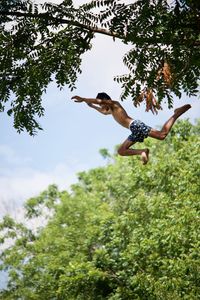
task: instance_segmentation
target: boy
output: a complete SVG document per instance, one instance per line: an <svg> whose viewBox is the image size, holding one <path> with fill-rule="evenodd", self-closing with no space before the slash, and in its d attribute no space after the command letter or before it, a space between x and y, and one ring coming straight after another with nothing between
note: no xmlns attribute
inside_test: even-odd
<svg viewBox="0 0 200 300"><path fill-rule="evenodd" d="M139 120L135 120L130 117L126 112L119 102L113 100L105 93L99 93L95 99L87 98L83 98L79 96L73 96L72 98L76 102L85 102L89 106L101 113L105 115L112 114L113 118L121 125L131 130L131 134L121 145L118 150L118 154L123 156L140 155L143 164L147 164L149 157L149 149L132 149L130 148L134 143L139 142L143 142L144 138L150 137L161 140L164 140L170 131L174 123L177 119L179 117L189 109L192 107L188 104L174 110L174 115L165 123L160 131L152 128L148 126Z"/></svg>

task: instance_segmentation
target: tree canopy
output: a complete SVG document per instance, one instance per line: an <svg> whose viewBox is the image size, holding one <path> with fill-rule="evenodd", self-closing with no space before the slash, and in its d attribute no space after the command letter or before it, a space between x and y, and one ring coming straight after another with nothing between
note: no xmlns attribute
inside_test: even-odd
<svg viewBox="0 0 200 300"><path fill-rule="evenodd" d="M159 108L163 99L167 99L169 106L173 103L172 94L181 97L181 93L185 92L189 95L196 95L200 71L199 51L200 47L200 5L198 1L188 0L177 0L173 1L159 0L138 0L128 5L118 0L94 0L75 8L72 0L65 0L59 5L47 3L40 5L30 0L1 0L0 9L0 111L4 111L6 102L10 103L7 111L8 115L14 115L14 127L19 131L26 129L30 134L34 134L36 130L40 128L37 118L45 114L41 102L42 95L53 78L60 88L66 85L71 89L75 88L77 77L81 70L81 64L82 54L91 48L92 40L97 33L107 35L114 39L119 39L124 43L133 46L123 58L123 62L128 68L127 74L116 76L115 80L122 84L122 99L132 96L135 107L145 100L147 109L151 109L156 112Z"/></svg>
<svg viewBox="0 0 200 300"><path fill-rule="evenodd" d="M199 298L200 292L200 221L200 205L199 201L200 191L199 181L200 171L199 149L200 143L200 123L194 126L187 121L179 121L174 127L171 135L167 138L166 143L149 139L145 140L146 146L151 147L151 160L145 167L135 158L106 155L105 149L101 152L110 160L107 166L80 173L78 183L71 187L71 192L59 191L54 184L39 195L28 200L25 205L26 216L28 220L44 216L46 225L40 222L41 227L36 230L14 220L9 216L5 216L0 225L0 240L3 247L0 258L2 270L6 270L9 274L9 282L7 287L0 292L1 299L8 300L22 299L27 300L38 299L87 300L171 300L195 300Z"/></svg>

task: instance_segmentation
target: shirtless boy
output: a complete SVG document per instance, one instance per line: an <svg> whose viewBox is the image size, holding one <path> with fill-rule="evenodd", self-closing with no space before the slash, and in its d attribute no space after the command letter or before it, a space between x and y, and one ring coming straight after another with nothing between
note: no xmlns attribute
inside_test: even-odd
<svg viewBox="0 0 200 300"><path fill-rule="evenodd" d="M139 120L135 120L129 116L119 102L113 100L105 93L99 93L95 99L91 98L85 98L78 96L73 96L72 98L76 102L85 102L89 106L101 113L105 115L112 114L113 118L121 125L131 130L131 133L118 149L118 154L124 156L140 155L143 164L147 164L149 157L149 149L132 149L130 148L134 143L139 142L143 142L144 138L151 137L160 140L164 140L170 131L174 123L177 119L179 117L189 109L192 107L188 104L174 110L174 115L165 123L160 131L152 128L148 126Z"/></svg>

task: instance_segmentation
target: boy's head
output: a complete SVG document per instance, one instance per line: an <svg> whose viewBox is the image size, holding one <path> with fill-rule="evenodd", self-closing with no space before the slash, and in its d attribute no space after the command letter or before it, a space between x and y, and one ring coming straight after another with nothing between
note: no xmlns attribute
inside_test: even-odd
<svg viewBox="0 0 200 300"><path fill-rule="evenodd" d="M110 96L107 94L103 92L99 93L98 93L96 97L96 99L107 100L111 100Z"/></svg>

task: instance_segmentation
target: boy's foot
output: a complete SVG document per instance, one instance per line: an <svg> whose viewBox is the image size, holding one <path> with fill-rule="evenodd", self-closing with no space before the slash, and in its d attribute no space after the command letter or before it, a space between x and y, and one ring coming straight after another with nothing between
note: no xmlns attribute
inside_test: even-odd
<svg viewBox="0 0 200 300"><path fill-rule="evenodd" d="M182 115L184 113L191 108L191 105L189 104L187 104L183 106L174 110L174 114L178 117Z"/></svg>
<svg viewBox="0 0 200 300"><path fill-rule="evenodd" d="M145 149L141 154L141 158L143 165L147 164L147 163L149 159L149 149Z"/></svg>

